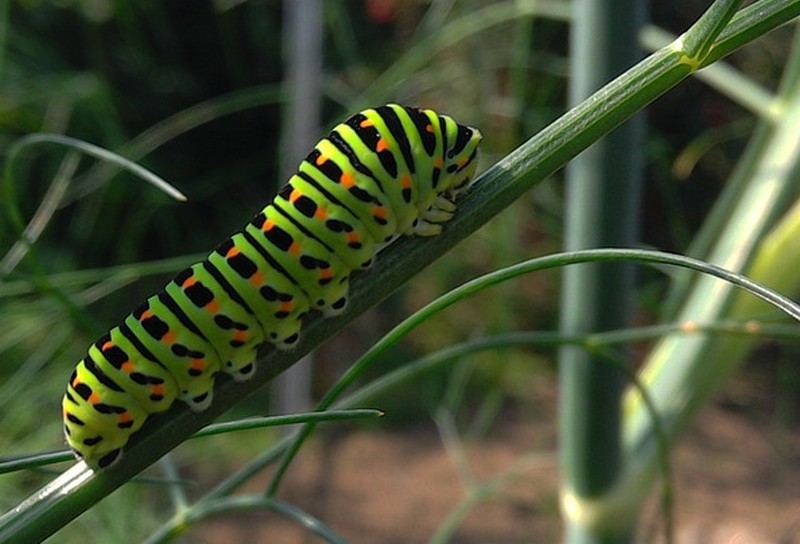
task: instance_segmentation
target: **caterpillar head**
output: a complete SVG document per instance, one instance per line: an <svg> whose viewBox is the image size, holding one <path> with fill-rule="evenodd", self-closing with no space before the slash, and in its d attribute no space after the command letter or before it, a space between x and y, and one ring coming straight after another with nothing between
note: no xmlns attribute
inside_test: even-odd
<svg viewBox="0 0 800 544"><path fill-rule="evenodd" d="M477 151L482 139L480 131L476 128L456 123L453 119L447 116L440 116L444 123L447 148L445 149L443 169L443 181L440 185L440 192L447 192L454 197L467 189L474 176L477 166Z"/></svg>

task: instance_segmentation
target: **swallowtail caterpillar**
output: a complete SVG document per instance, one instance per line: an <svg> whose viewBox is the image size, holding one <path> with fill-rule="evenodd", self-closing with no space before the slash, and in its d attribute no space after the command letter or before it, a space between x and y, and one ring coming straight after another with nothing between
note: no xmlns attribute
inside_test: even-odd
<svg viewBox="0 0 800 544"><path fill-rule="evenodd" d="M392 105L362 111L335 127L328 136L319 141L277 196L244 227L218 246L206 259L179 273L160 293L152 296L91 346L70 377L63 403L64 430L70 447L93 468L106 468L118 460L126 443L151 414L167 410L177 398L199 412L212 403L215 375L224 371L240 382L253 376L257 347L266 342L288 350L299 340L303 316L313 310L332 317L346 308L350 273L369 267L378 251L402 235L435 236L456 211L454 201L468 186L476 171L480 132L435 111Z"/></svg>

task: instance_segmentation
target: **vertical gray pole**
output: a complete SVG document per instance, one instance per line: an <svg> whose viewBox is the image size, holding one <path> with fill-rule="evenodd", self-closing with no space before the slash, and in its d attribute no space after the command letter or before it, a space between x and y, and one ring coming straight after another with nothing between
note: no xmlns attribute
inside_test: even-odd
<svg viewBox="0 0 800 544"><path fill-rule="evenodd" d="M288 91L288 98L284 110L282 153L280 163L281 179L288 179L296 169L298 164L319 138L322 66L323 10L322 0L284 0L284 51L286 62L286 72L285 85ZM294 365L276 380L273 390L276 398L276 408L281 413L294 413L307 410L311 405L310 392L313 355L309 354Z"/></svg>

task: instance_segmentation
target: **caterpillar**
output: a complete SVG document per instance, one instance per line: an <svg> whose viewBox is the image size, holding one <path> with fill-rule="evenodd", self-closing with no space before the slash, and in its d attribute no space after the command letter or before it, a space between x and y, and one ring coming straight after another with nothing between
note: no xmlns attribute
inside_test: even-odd
<svg viewBox="0 0 800 544"><path fill-rule="evenodd" d="M468 187L476 169L481 132L434 111L392 104L359 112L337 126L315 146L279 193L245 227L220 244L206 259L178 273L161 292L152 296L93 344L70 376L62 404L65 437L74 454L94 469L108 468L118 461L131 435L139 430L149 415L167 410L177 398L197 412L211 405L216 374L224 372L241 382L254 375L257 348L267 342L279 349L291 349L298 341L304 316L313 310L332 317L345 309L351 272L369 267L378 251L402 235L436 236L456 212L455 199Z"/></svg>

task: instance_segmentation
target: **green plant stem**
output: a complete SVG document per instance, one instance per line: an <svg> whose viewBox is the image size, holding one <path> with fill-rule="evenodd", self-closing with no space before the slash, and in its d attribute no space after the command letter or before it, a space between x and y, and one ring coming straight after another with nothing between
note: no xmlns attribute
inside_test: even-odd
<svg viewBox="0 0 800 544"><path fill-rule="evenodd" d="M144 544L159 544L172 541L185 533L191 525L217 516L237 512L244 512L270 510L286 518L311 533L332 544L348 544L345 540L338 536L328 527L320 521L309 514L291 505L279 500L255 495L241 495L208 502L201 508L192 509L186 518L177 518L162 527L160 531L146 540Z"/></svg>
<svg viewBox="0 0 800 544"><path fill-rule="evenodd" d="M620 399L625 383L622 375L614 368L601 364L601 355L565 344L559 351L559 452L562 470L562 494L574 501L595 500L613 486L620 468ZM638 215L642 165L643 118L639 117L626 123L582 153L567 168L565 231L565 248L570 250L606 246L634 246L638 239ZM638 33L645 17L645 6L641 0L627 0L610 3L603 0L581 0L575 3L571 39L571 102L579 103L607 81L636 62L639 56ZM563 334L570 335L627 327L633 312L634 270L628 263L617 266L584 265L563 269L560 329ZM615 541L591 528L581 527L583 520L570 518L571 510L564 509L565 543L580 544ZM623 527L620 531L625 535L629 528Z"/></svg>
<svg viewBox="0 0 800 544"><path fill-rule="evenodd" d="M781 107L779 123L774 124L771 119L764 120L750 146L754 148L739 165L734 184L742 186L728 205L724 219L704 258L733 271L748 270L753 278L783 292L795 292L798 287L797 275L792 273L800 264L800 255L796 251L800 225L794 209L785 214L787 204L796 196L800 169L800 141L797 128L800 124L800 35L796 35L794 46L776 102ZM723 385L744 360L754 340L747 338L722 338L706 335L687 337L669 335L657 343L644 363L641 378L648 386L658 409L665 416L665 425L670 441L675 441L693 420L695 414ZM625 397L626 424L623 432L626 456L630 461L615 493L639 501L654 476L651 454L654 450L647 418L641 410L638 393L631 391ZM685 296L676 320L687 322L710 322L725 319L745 319L764 311L764 307L740 297L737 292L707 278L698 278Z"/></svg>
<svg viewBox="0 0 800 544"><path fill-rule="evenodd" d="M688 57L700 64L705 62L709 52L739 8L743 0L718 0L713 3L690 30L683 35L683 48Z"/></svg>

